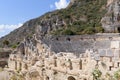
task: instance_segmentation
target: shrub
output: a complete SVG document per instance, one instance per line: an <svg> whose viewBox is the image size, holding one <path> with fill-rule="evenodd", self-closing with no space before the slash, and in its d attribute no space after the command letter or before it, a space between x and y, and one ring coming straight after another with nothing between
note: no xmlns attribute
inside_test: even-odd
<svg viewBox="0 0 120 80"><path fill-rule="evenodd" d="M114 78L117 80L119 80L120 78L120 69L114 73Z"/></svg>
<svg viewBox="0 0 120 80"><path fill-rule="evenodd" d="M61 34L64 35L74 35L75 34L72 30L68 29L64 29L66 30L63 30Z"/></svg>
<svg viewBox="0 0 120 80"><path fill-rule="evenodd" d="M82 33L85 34L91 34L95 33L95 31L93 27L89 27L85 29Z"/></svg>
<svg viewBox="0 0 120 80"><path fill-rule="evenodd" d="M105 79L106 80L106 79L109 80L114 80L113 76L111 74L107 73L106 72Z"/></svg>
<svg viewBox="0 0 120 80"><path fill-rule="evenodd" d="M102 17L106 14L106 9L102 7L104 7L107 3L107 0L102 1L100 0L76 0L78 2L76 2L72 5L65 9L60 10L57 12L56 13L59 17L60 18L65 21L66 25L67 23L66 27L68 28L61 29L64 31L60 31L56 33L58 34L62 34L60 33L67 35L65 34L69 35L74 34L80 35L78 34L88 34L99 33L103 33L104 31L105 30L101 27L98 26L101 26L101 21ZM81 19L84 19L85 17L85 21ZM68 26L70 25L71 27ZM69 30L64 30L67 29Z"/></svg>
<svg viewBox="0 0 120 80"><path fill-rule="evenodd" d="M101 33L105 32L103 31L105 30L101 27L95 27L96 32Z"/></svg>
<svg viewBox="0 0 120 80"><path fill-rule="evenodd" d="M15 48L17 47L17 44L15 44L10 47Z"/></svg>
<svg viewBox="0 0 120 80"><path fill-rule="evenodd" d="M8 46L9 45L9 41L8 40L4 40L3 43L4 46Z"/></svg>
<svg viewBox="0 0 120 80"><path fill-rule="evenodd" d="M99 69L94 69L92 73L94 79L97 80L101 77L102 73Z"/></svg>

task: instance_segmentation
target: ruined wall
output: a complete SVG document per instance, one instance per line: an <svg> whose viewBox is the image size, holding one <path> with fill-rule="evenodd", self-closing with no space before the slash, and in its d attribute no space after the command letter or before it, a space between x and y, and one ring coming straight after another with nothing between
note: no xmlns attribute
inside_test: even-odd
<svg viewBox="0 0 120 80"><path fill-rule="evenodd" d="M96 49L94 50L101 49L109 49L111 44L111 41L118 40L120 40L119 38L119 34L98 34L94 35L82 35L78 36L80 35L76 36L59 36L53 37L46 39L41 40L50 47L52 51L57 52L55 53L64 52L71 52L75 54L76 55L78 55L82 53L85 53L86 49Z"/></svg>
<svg viewBox="0 0 120 80"><path fill-rule="evenodd" d="M91 75L91 73L96 67L102 71L102 76L103 78L107 73L112 71L113 72L115 71L119 68L120 64L120 34L97 34L95 35L91 35L71 36L62 36L50 37L46 39L41 39L43 40L37 39L34 35L33 39L31 39L23 41L24 46L25 54L21 53L24 51L20 49L16 49L19 51L15 52L18 54L11 54L10 58L9 59L9 69L14 71L21 72L21 74L25 74L25 76L26 80L33 80L31 79L38 80L72 80L93 80L93 78ZM20 54L21 54L23 55L21 56ZM102 65L105 64L105 66Z"/></svg>
<svg viewBox="0 0 120 80"><path fill-rule="evenodd" d="M0 67L6 67L4 66L8 64L9 53L10 55L12 51L11 49L0 49Z"/></svg>

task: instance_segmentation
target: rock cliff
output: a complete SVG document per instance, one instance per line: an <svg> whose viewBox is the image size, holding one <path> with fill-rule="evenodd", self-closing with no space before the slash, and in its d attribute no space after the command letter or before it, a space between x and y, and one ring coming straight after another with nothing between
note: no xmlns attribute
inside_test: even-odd
<svg viewBox="0 0 120 80"><path fill-rule="evenodd" d="M9 34L4 37L3 36L0 40L0 46L3 47L3 41L8 40L10 44L7 46L12 47L17 46L19 42L20 42L26 37L31 37L34 33L35 35L36 31L35 29L39 30L39 34L40 34L39 36L59 35L74 35L87 34L91 34L100 32L104 32L103 28L101 26L101 22L100 22L102 18L105 14L106 10L105 6L107 5L107 0L71 0L70 4L69 5L66 9L57 10L52 12L49 12L45 14L44 15L26 22L23 26L15 30ZM39 26L39 29L38 28Z"/></svg>
<svg viewBox="0 0 120 80"><path fill-rule="evenodd" d="M102 21L102 26L105 30L107 32L120 32L120 22L119 24L120 18L120 0L108 0L107 8L107 12L103 18L102 17L101 23Z"/></svg>
<svg viewBox="0 0 120 80"><path fill-rule="evenodd" d="M4 47L3 42L6 40L8 40L10 44L7 46L12 47L13 47L19 44L18 43L22 41L25 37L32 37L33 34L37 34L38 31L39 33L39 37L43 38L45 37L57 35L73 35L90 34L108 32L120 32L119 25L120 25L119 23L120 17L119 13L120 13L119 9L120 9L119 3L120 1L118 0L71 0L71 1L67 8L65 9L58 10L50 12L47 13L39 17L26 22L23 26L15 30L9 34L4 37L3 36L0 40L0 47Z"/></svg>

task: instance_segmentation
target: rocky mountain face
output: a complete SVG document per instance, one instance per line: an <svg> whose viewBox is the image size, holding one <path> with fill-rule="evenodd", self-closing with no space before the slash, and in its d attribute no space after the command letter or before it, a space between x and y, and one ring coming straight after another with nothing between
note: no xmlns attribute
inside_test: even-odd
<svg viewBox="0 0 120 80"><path fill-rule="evenodd" d="M8 40L10 44L7 46L12 47L18 45L18 43L22 41L25 37L31 37L34 35L32 34L37 34L39 38L47 38L48 36L61 35L74 35L89 34L107 32L119 32L119 8L119 0L71 0L71 1L67 8L65 9L58 10L51 12L49 12L39 17L26 22L23 26L15 30L9 34L4 37L3 36L0 40L0 47L4 47L3 42L6 40Z"/></svg>
<svg viewBox="0 0 120 80"><path fill-rule="evenodd" d="M19 44L24 38L24 37L31 36L34 34L35 30L34 27L35 29L35 21L33 20L29 20L31 21L26 22L24 25L17 29L13 31L9 34L5 36L0 39L0 47L4 47L6 45L3 44L5 40L9 41L8 47L13 47Z"/></svg>
<svg viewBox="0 0 120 80"><path fill-rule="evenodd" d="M120 19L120 0L108 0L107 5L107 12L103 18L102 17L101 23L102 21L102 26L105 30L107 32L120 32L120 21L119 23Z"/></svg>
<svg viewBox="0 0 120 80"><path fill-rule="evenodd" d="M8 47L13 47L19 44L24 38L28 38L29 36L29 38L33 36L33 34L37 33L34 31L40 31L41 34L39 35L44 36L45 34L49 34L51 30L55 30L59 28L64 24L62 20L56 15L55 17L54 14L54 13L58 12L56 11L54 12L48 13L42 16L31 20L26 22L24 25L17 29L13 31L9 34L5 36L0 39L0 47L4 47L3 41L4 42L5 40L9 41L9 43ZM39 30L38 28L39 26Z"/></svg>

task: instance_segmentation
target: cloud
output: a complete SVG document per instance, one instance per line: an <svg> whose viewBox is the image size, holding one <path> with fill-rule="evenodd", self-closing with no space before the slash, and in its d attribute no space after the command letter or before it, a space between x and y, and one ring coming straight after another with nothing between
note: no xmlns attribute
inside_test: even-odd
<svg viewBox="0 0 120 80"><path fill-rule="evenodd" d="M1 24L0 27L0 37L4 36L8 34L12 31L20 27L21 26L23 25L20 23L16 25L9 25Z"/></svg>
<svg viewBox="0 0 120 80"><path fill-rule="evenodd" d="M68 0L60 0L57 2L55 2L55 5L56 9L66 8L68 5L70 3L66 1Z"/></svg>

